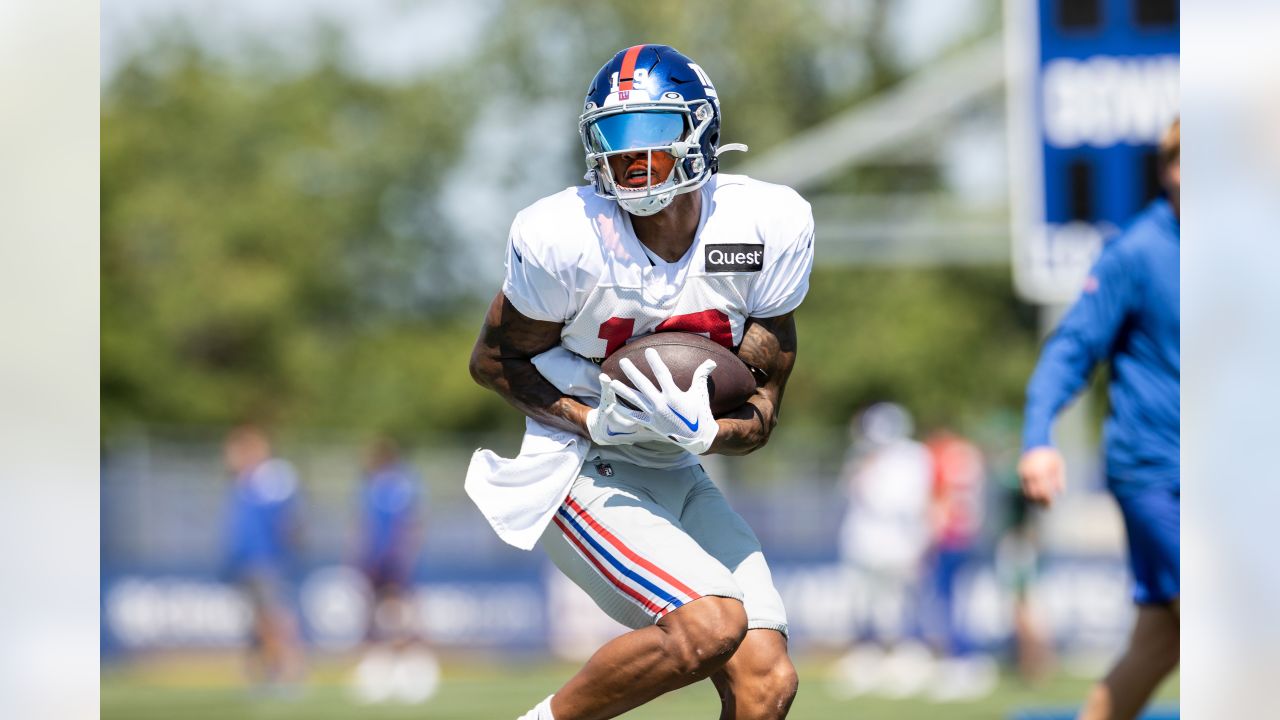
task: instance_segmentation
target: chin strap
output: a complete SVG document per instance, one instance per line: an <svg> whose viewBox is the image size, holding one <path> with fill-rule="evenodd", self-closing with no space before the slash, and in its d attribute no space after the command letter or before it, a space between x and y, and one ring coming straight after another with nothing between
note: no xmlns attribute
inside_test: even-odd
<svg viewBox="0 0 1280 720"><path fill-rule="evenodd" d="M748 151L748 145L741 143L728 143L717 148L716 155L717 159L723 153L731 151L739 151L744 152Z"/></svg>

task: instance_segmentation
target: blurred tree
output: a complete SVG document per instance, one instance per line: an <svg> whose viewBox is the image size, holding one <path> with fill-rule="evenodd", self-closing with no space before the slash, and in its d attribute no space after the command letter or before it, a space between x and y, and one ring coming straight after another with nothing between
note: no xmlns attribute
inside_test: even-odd
<svg viewBox="0 0 1280 720"><path fill-rule="evenodd" d="M102 394L104 431L128 420L224 423L248 416L299 423L370 424L466 422L466 414L437 407L427 392L415 396L410 383L372 403L366 390L409 369L440 371L441 336L459 335L452 348L464 358L469 342L455 325L466 279L455 263L457 242L440 218L438 189L456 157L466 126L461 118L473 100L456 85L431 78L405 85L381 85L347 74L336 56L300 73L281 72L266 56L246 69L232 69L190 44L170 43L143 53L124 65L104 92L102 175ZM464 361L456 382L466 384Z"/></svg>
<svg viewBox="0 0 1280 720"><path fill-rule="evenodd" d="M1035 312L1012 295L1008 268L920 269L832 269L818 269L812 277L810 294L796 316L801 342L797 368L787 388L788 423L840 426L858 409L876 401L891 400L910 408L922 429L940 425L967 427L982 421L992 410L1020 410L1026 377L1036 358Z"/></svg>

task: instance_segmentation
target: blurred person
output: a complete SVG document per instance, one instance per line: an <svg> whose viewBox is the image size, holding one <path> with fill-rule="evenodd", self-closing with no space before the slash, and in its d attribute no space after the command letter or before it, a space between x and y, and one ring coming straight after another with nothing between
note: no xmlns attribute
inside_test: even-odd
<svg viewBox="0 0 1280 720"><path fill-rule="evenodd" d="M1043 621L1037 614L1031 591L1039 568L1040 546L1039 531L1029 502L1019 487L1005 488L1002 482L1000 492L1006 515L996 546L995 555L995 568L1002 585L1012 600L1012 660L1018 676L1029 685L1040 685L1048 678L1054 664L1054 650ZM1012 483L1019 484L1015 474Z"/></svg>
<svg viewBox="0 0 1280 720"><path fill-rule="evenodd" d="M872 405L854 417L850 425L852 444L840 476L849 500L840 533L840 557L851 573L867 611L867 624L856 633L855 644L836 665L832 692L845 698L873 692L902 698L923 691L933 674L932 660L926 647L920 642L918 604L921 575L930 538L929 513L934 468L928 449L912 437L915 425L908 411L899 404L884 402Z"/></svg>
<svg viewBox="0 0 1280 720"><path fill-rule="evenodd" d="M988 416L979 427L981 443L987 457L988 474L993 490L986 526L995 532L994 567L1003 592L1011 600L1012 630L1008 650L1015 672L1024 683L1036 686L1048 679L1054 664L1054 649L1043 619L1037 611L1032 592L1039 570L1041 539L1037 513L1032 512L1033 505L1023 493L1016 469L1019 447L1017 424L1019 420L1012 412L998 411Z"/></svg>
<svg viewBox="0 0 1280 720"><path fill-rule="evenodd" d="M370 642L405 645L416 637L411 606L412 575L420 552L421 530L420 517L423 493L421 476L402 458L397 441L385 436L375 439L368 448L364 472L361 478L359 504L360 509L358 567L368 582L374 598L367 634Z"/></svg>
<svg viewBox="0 0 1280 720"><path fill-rule="evenodd" d="M926 605L928 631L932 641L943 659L930 690L933 699L943 701L966 700L984 696L994 690L997 680L994 662L978 651L959 617L958 595L965 572L970 569L980 549L986 486L986 464L982 452L974 443L949 430L940 430L930 435L925 444L932 460L933 471L930 513L931 543L928 562L930 579Z"/></svg>
<svg viewBox="0 0 1280 720"><path fill-rule="evenodd" d="M1109 413L1104 427L1107 485L1120 506L1127 537L1138 619L1125 652L1103 680L1092 688L1079 717L1085 720L1136 717L1163 679L1177 667L1179 659L1180 445L1179 127L1176 121L1159 143L1159 168L1167 197L1152 201L1119 237L1107 243L1084 285L1083 292L1044 347L1038 364L1028 384L1022 456L1018 468L1027 498L1048 506L1065 485L1063 457L1048 438L1053 417L1085 386L1096 364L1109 365Z"/></svg>
<svg viewBox="0 0 1280 720"><path fill-rule="evenodd" d="M290 578L294 567L299 536L297 505L298 479L294 467L285 460L273 457L268 437L262 429L249 424L233 428L224 442L224 462L232 477L226 517L227 573L240 587L252 610L249 670L251 678L264 686L282 688L301 680L304 661L297 620L293 609Z"/></svg>
<svg viewBox="0 0 1280 720"><path fill-rule="evenodd" d="M718 172L718 154L743 146L720 145L721 110L715 89L703 68L667 45L638 45L617 53L592 80L579 123L591 183L547 197L519 213L512 226L504 286L492 303L471 359L472 375L529 417L521 456L509 461L482 450L473 457L466 489L503 540L526 549L539 542L555 564L613 618L632 630L602 646L573 678L523 717L562 720L614 717L671 691L710 676L719 693L725 718L784 718L797 689L797 676L787 652L787 618L756 536L710 481L697 456L707 453L746 454L764 445L774 428L796 351L794 312L807 292L813 256L813 222L809 204L789 188ZM655 387L627 360L621 364L637 390L603 376L595 363L635 338L667 329L703 333L731 349L756 370L760 388L739 410L717 419L709 408L707 379L714 362L700 365L689 388L678 388L656 352L646 358L660 382Z"/></svg>
<svg viewBox="0 0 1280 720"><path fill-rule="evenodd" d="M424 501L424 489L421 477L403 457L398 443L390 436L379 436L372 441L366 453L365 470L360 480L359 501L359 532L357 566L367 581L372 595L364 655L355 670L353 688L358 699L365 702L401 701L422 702L430 698L438 687L439 669L434 655L427 649L419 627L414 604L412 579L421 548L421 514Z"/></svg>

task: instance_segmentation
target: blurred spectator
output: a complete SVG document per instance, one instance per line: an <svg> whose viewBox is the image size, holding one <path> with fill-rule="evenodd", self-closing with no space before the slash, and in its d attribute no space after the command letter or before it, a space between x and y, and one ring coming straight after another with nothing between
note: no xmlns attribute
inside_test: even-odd
<svg viewBox="0 0 1280 720"><path fill-rule="evenodd" d="M389 437L379 437L368 449L360 490L360 530L358 566L375 594L368 635L371 641L405 642L413 637L412 609L409 605L412 576L420 550L421 524L419 518L423 484L420 477L401 457L398 444Z"/></svg>
<svg viewBox="0 0 1280 720"><path fill-rule="evenodd" d="M357 564L373 593L367 634L368 648L355 671L353 689L358 699L365 702L397 701L415 703L429 699L438 687L439 669L437 661L424 645L413 596L413 575L420 552L422 530L420 518L425 491L421 477L402 457L398 443L389 436L379 436L368 447L359 493L359 532Z"/></svg>
<svg viewBox="0 0 1280 720"><path fill-rule="evenodd" d="M269 439L260 428L246 425L232 429L224 443L224 462L233 477L226 516L227 570L230 578L240 586L253 611L249 664L250 675L255 682L274 687L286 687L301 680L304 662L297 621L292 604L290 578L296 556L299 529L297 509L298 479L294 467L287 461L272 457Z"/></svg>
<svg viewBox="0 0 1280 720"><path fill-rule="evenodd" d="M932 501L930 512L932 544L929 556L930 586L926 596L926 632L944 659L930 691L934 699L942 701L971 699L984 696L994 690L997 679L994 664L989 658L976 654L974 644L960 617L957 602L962 580L978 554L981 537L987 468L982 453L974 443L948 430L940 430L932 435L926 443L933 465Z"/></svg>
<svg viewBox="0 0 1280 720"><path fill-rule="evenodd" d="M837 666L834 691L849 698L869 691L902 698L922 690L930 677L932 661L927 649L918 641L919 630L917 600L923 562L930 538L929 509L933 470L929 450L911 437L915 426L908 411L894 403L879 403L866 408L851 424L852 445L841 476L848 495L848 510L840 534L840 556L853 575L858 594L865 599L869 622L857 631L856 644Z"/></svg>
<svg viewBox="0 0 1280 720"><path fill-rule="evenodd" d="M991 489L986 525L994 541L994 567L1002 589L1012 604L1012 634L1009 647L1010 660L1019 677L1028 684L1039 685L1048 678L1054 664L1054 649L1043 619L1034 604L1031 591L1039 571L1041 542L1038 516L1023 493L1016 469L1018 455L1017 426L1019 419L1014 413L999 412L989 415L979 427L981 445L985 452Z"/></svg>
<svg viewBox="0 0 1280 720"><path fill-rule="evenodd" d="M1039 530L1029 503L1022 493L1015 476L1010 483L1000 482L1000 492L1006 516L997 543L995 555L995 567L1002 584L1011 597L1013 628L1012 647L1013 663L1020 678L1029 684L1038 685L1047 679L1054 663L1054 652L1051 641L1032 602L1031 589L1039 568L1040 546Z"/></svg>
<svg viewBox="0 0 1280 720"><path fill-rule="evenodd" d="M1104 680L1092 688L1080 717L1084 720L1136 717L1161 682L1178 666L1180 637L1180 193L1180 130L1176 120L1159 145L1160 177L1169 197L1154 200L1121 235L1106 245L1083 287L1082 293L1043 348L1037 367L1028 383L1022 457L1018 466L1024 490L1030 500L1048 505L1065 486L1064 459L1050 441L1050 427L1056 414L1083 389L1097 364L1108 364L1110 411L1105 424L1107 485L1119 504L1127 535L1138 615L1128 647Z"/></svg>

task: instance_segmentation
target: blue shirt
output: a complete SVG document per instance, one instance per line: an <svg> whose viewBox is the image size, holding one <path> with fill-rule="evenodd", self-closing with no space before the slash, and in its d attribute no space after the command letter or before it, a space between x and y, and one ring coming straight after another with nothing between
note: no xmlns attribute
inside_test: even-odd
<svg viewBox="0 0 1280 720"><path fill-rule="evenodd" d="M293 535L298 481L293 467L287 461L271 458L238 477L231 488L226 519L227 562L231 573L237 575L265 570L285 573L293 558Z"/></svg>
<svg viewBox="0 0 1280 720"><path fill-rule="evenodd" d="M1153 201L1120 237L1106 244L1084 287L1082 294L1045 345L1027 388L1023 449L1050 445L1050 427L1055 416L1086 384L1096 364L1110 362L1109 413L1104 426L1107 480L1113 488L1130 484L1180 487L1180 294L1180 225L1167 200Z"/></svg>
<svg viewBox="0 0 1280 720"><path fill-rule="evenodd" d="M408 532L415 523L420 493L420 479L408 464L397 462L378 469L366 476L361 492L361 501L365 539L365 550L368 562L375 562L410 549L402 546L410 537Z"/></svg>

